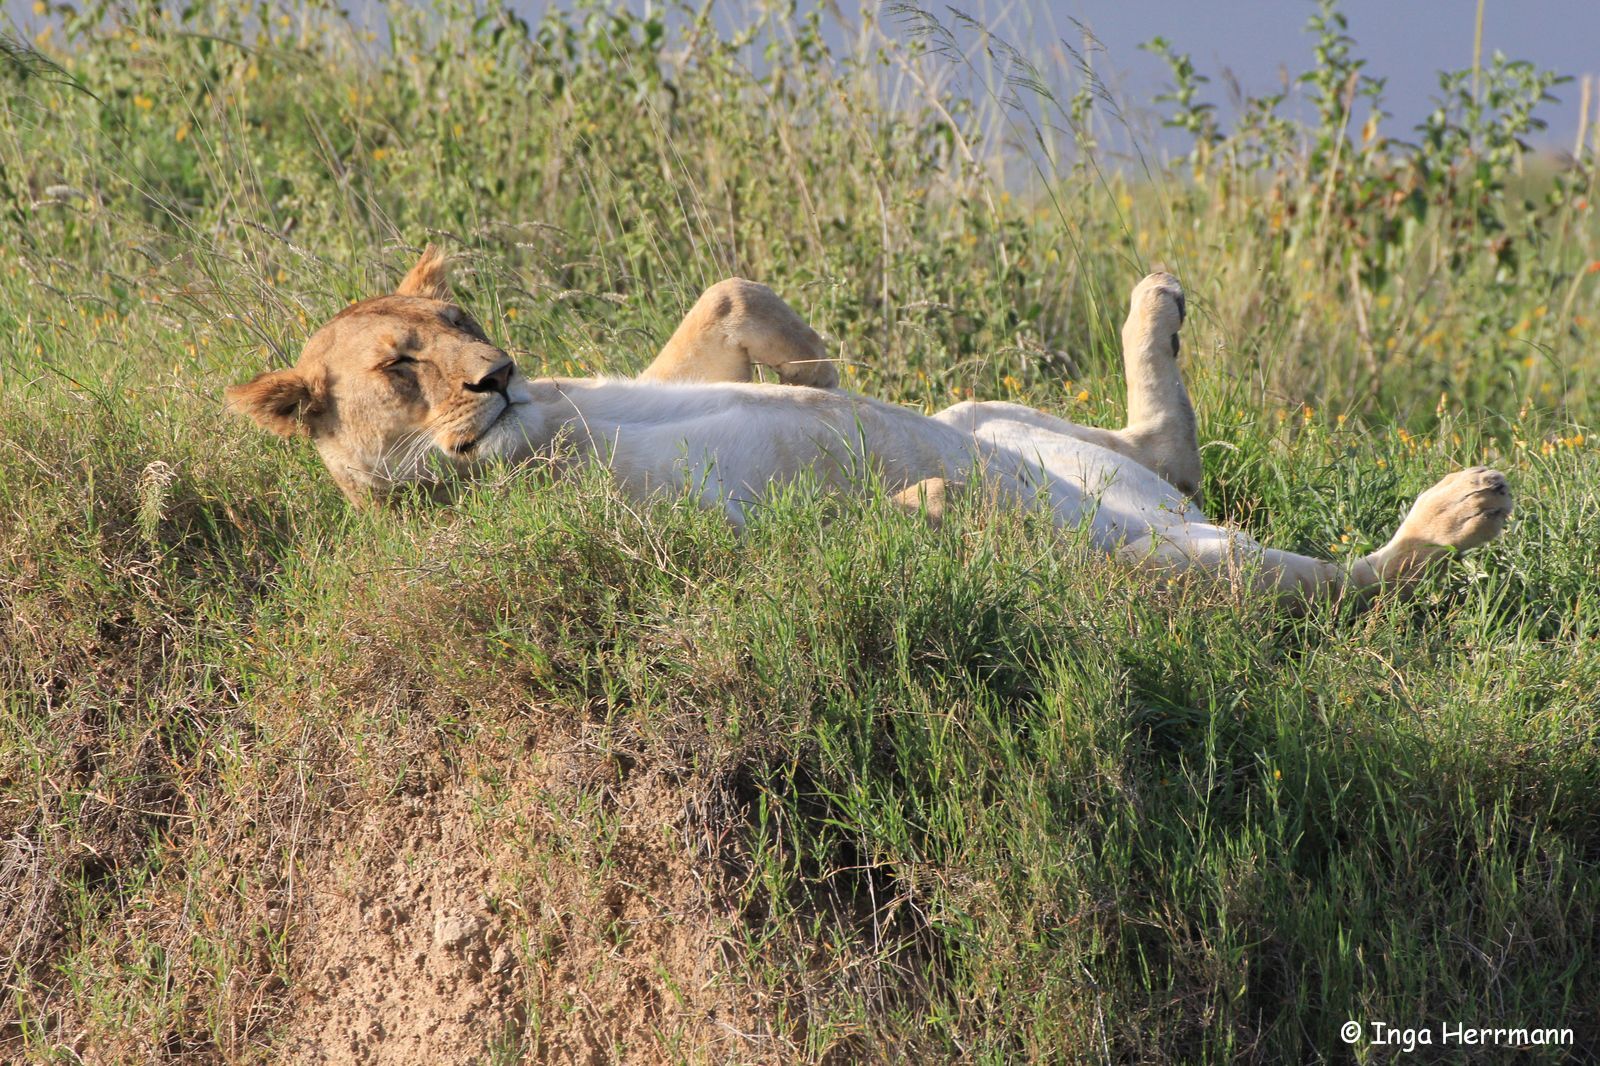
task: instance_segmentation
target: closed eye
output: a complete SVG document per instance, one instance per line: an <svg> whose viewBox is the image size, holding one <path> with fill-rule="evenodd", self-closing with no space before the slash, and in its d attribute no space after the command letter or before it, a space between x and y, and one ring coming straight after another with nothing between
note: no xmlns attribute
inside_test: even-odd
<svg viewBox="0 0 1600 1066"><path fill-rule="evenodd" d="M379 366L382 369L394 369L403 366L418 363L414 357L404 354L396 353Z"/></svg>

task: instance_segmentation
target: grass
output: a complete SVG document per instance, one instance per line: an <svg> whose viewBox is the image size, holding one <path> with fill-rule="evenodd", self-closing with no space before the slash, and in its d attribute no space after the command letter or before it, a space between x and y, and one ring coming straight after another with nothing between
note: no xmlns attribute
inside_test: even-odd
<svg viewBox="0 0 1600 1066"><path fill-rule="evenodd" d="M328 6L218 8L180 18L157 7L55 9L50 33L0 63L0 338L0 1050L22 1061L260 1061L282 1055L316 951L305 881L350 820L432 795L468 796L483 839L512 838L499 913L522 945L514 1025L482 1034L494 1062L561 1058L583 1003L549 914L558 878L571 878L569 914L640 879L640 833L654 833L699 887L658 904L720 945L707 979L735 1018L709 1042L688 1009L662 1008L643 1032L588 1018L601 1057L698 1061L1382 1061L1394 1050L1339 1041L1342 1022L1573 1027L1577 1045L1525 1051L1528 1062L1594 1057L1600 1047L1600 547L1600 449L1595 438L1600 262L1592 154L1552 170L1516 150L1519 106L1550 86L1503 64L1480 72L1485 114L1459 108L1414 150L1360 130L1360 78L1332 51L1307 85L1353 133L1335 158L1324 127L1262 121L1225 132L1180 100L1195 147L1179 160L1113 165L1134 111L1080 71L1045 87L1026 56L911 11L904 31L840 53L811 18L769 11L740 35L586 7L538 25L442 2L352 24ZM702 287L733 272L768 281L831 339L853 388L928 408L968 395L1019 400L1097 424L1120 424L1119 312L1130 284L1159 260L1190 290L1185 363L1200 414L1209 507L1277 547L1342 556L1383 541L1412 496L1450 468L1492 462L1511 476L1519 511L1504 539L1434 579L1413 599L1297 618L1241 594L1155 587L1014 516L967 512L936 533L870 504L783 498L744 540L690 507L629 508L602 483L506 476L449 506L352 513L307 448L278 444L221 410L222 386L291 359L308 330L347 302L391 285L425 238L453 251L461 297L529 370L630 373L643 366ZM673 815L643 830L617 798L645 779ZM603 927L593 987L630 952L630 924ZM682 970L662 961L651 979L670 1005L703 1003ZM1423 1056L1498 1060L1504 1049L1432 1047ZM526 772L574 749L583 773Z"/></svg>

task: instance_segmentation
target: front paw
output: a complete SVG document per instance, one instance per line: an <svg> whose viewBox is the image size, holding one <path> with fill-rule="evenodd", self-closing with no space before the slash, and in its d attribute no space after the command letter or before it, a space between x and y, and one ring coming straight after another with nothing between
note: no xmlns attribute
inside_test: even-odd
<svg viewBox="0 0 1600 1066"><path fill-rule="evenodd" d="M827 389L838 388L839 376L835 363L820 351L814 358L785 362L778 365L777 370L782 384Z"/></svg>

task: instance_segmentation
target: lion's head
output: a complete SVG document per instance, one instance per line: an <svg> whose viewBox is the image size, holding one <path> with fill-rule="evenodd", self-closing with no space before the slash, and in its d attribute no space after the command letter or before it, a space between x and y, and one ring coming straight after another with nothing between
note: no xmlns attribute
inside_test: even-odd
<svg viewBox="0 0 1600 1066"><path fill-rule="evenodd" d="M345 495L358 504L382 498L399 485L438 485L442 471L471 468L487 450L483 441L506 421L507 413L527 400L527 384L505 352L490 342L473 318L451 300L444 255L430 245L394 292L348 306L308 339L294 368L267 372L225 391L229 405L280 436L309 436Z"/></svg>

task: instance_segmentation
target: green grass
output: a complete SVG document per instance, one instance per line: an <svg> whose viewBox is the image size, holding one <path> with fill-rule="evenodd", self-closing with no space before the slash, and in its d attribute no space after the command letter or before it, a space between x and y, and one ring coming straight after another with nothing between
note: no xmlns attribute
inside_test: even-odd
<svg viewBox="0 0 1600 1066"><path fill-rule="evenodd" d="M521 1027L483 1034L498 1062L558 1057L577 1002L550 980L562 957L538 907L560 869L596 898L642 876L621 789L646 779L675 813L660 832L701 889L660 905L716 932L715 985L743 1019L715 1043L668 1009L652 1031L605 1033L613 1056L693 1061L1369 1061L1391 1056L1338 1040L1340 1023L1571 1026L1581 1046L1525 1053L1527 1062L1595 1055L1600 1034L1600 441L1596 439L1600 262L1594 157L1542 174L1484 120L1410 158L1380 136L1329 163L1311 127L1293 144L1241 130L1168 167L1096 168L1001 100L1028 89L1025 59L1000 49L960 59L963 27L835 55L803 16L754 19L751 43L590 9L531 28L443 3L431 14L391 9L378 40L327 9L63 15L37 54L0 62L0 805L0 1055L28 1061L274 1060L310 956L302 879L342 824L425 793L470 796L483 832L519 842L503 919L523 934ZM1519 509L1503 540L1431 580L1413 599L1295 618L1256 598L1201 588L1159 588L1016 516L965 512L938 533L872 504L783 498L744 539L688 506L628 507L604 485L507 476L447 506L352 513L306 447L278 443L221 410L221 388L285 360L340 305L390 286L425 239L455 253L460 296L529 371L630 373L643 366L702 287L734 272L770 283L828 336L858 390L930 408L967 396L1016 399L1096 424L1120 424L1119 320L1129 286L1159 261L1191 292L1184 361L1201 416L1209 507L1278 548L1343 555L1384 540L1413 495L1449 469L1486 461L1510 475ZM1034 105L1087 140L1119 135L1113 105L1070 86ZM531 760L575 748L599 760L589 775L519 777ZM972 82L936 109L905 72ZM665 962L654 979L685 1003L701 993ZM1438 176L1471 148L1485 166L1474 181Z"/></svg>

